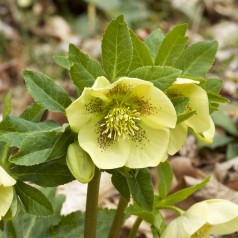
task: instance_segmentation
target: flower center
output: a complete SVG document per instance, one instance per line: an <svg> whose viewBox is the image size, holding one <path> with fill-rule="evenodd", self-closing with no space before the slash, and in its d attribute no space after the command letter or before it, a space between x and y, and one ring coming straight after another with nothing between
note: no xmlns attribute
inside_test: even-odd
<svg viewBox="0 0 238 238"><path fill-rule="evenodd" d="M141 128L138 127L138 121L140 121L140 114L137 110L133 110L129 107L115 107L110 110L105 118L105 119L104 123L100 125L103 129L102 134L106 134L108 138L115 140L119 140L121 138L125 139L135 135L135 131L137 131Z"/></svg>
<svg viewBox="0 0 238 238"><path fill-rule="evenodd" d="M204 225L197 231L193 234L192 235L190 238L207 238L209 237L211 225L207 224Z"/></svg>

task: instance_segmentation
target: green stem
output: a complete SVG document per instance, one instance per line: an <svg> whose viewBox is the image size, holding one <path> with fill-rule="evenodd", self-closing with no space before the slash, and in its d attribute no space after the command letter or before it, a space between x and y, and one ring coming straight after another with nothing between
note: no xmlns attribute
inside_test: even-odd
<svg viewBox="0 0 238 238"><path fill-rule="evenodd" d="M0 165L1 165L6 169L9 167L10 163L8 161L8 157L10 149L11 148L7 145L4 145L2 152L2 154L0 156Z"/></svg>
<svg viewBox="0 0 238 238"><path fill-rule="evenodd" d="M165 209L172 210L176 212L180 215L181 215L185 212L183 210L177 207L170 205L164 205L156 207L159 209Z"/></svg>
<svg viewBox="0 0 238 238"><path fill-rule="evenodd" d="M136 238L136 235L140 225L143 220L142 218L138 217L137 218L132 227L129 235L128 238Z"/></svg>
<svg viewBox="0 0 238 238"><path fill-rule="evenodd" d="M94 177L88 184L87 195L86 210L85 214L84 233L84 238L96 238L96 234L97 216L98 203L99 187L100 183L101 171L97 168L95 168L95 173Z"/></svg>
<svg viewBox="0 0 238 238"><path fill-rule="evenodd" d="M127 206L129 201L122 196L121 195L119 202L115 216L109 233L108 238L118 238L120 233L121 227L123 223L124 217L124 211Z"/></svg>

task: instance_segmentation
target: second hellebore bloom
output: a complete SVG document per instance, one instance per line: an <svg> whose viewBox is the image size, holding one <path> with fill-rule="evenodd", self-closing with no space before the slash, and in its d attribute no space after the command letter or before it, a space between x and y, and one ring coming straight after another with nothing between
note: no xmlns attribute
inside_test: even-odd
<svg viewBox="0 0 238 238"><path fill-rule="evenodd" d="M176 112L171 102L167 96L150 82L134 78L123 77L111 84L105 77L98 77L95 82L92 88L85 88L81 96L66 109L66 113L71 129L78 134L78 140L79 144L91 157L97 167L103 169L112 169L124 166L131 168L140 168L158 165L160 161L165 158L169 140L169 128L174 128L176 124Z"/></svg>
<svg viewBox="0 0 238 238"><path fill-rule="evenodd" d="M182 215L176 219L171 222L166 228L162 234L161 238L209 238L210 234L219 235L224 235L233 233L238 230L238 205L233 203L226 200L218 199L213 199L207 200L195 204L191 207Z"/></svg>
<svg viewBox="0 0 238 238"><path fill-rule="evenodd" d="M13 200L14 191L13 190L13 186L16 182L0 165L0 220L5 216L10 207Z"/></svg>
<svg viewBox="0 0 238 238"><path fill-rule="evenodd" d="M188 128L190 128L195 135L197 137L206 143L212 143L215 132L215 127L213 122L209 114L209 103L207 94L205 90L197 85L200 82L185 78L177 78L173 85L168 88L166 92L170 98L175 100L181 98L188 98L188 103L185 109L185 113L191 113L191 116L180 123L177 124L175 129L172 129L170 133L170 141L168 151L168 153L172 155L176 153L180 149L184 143L187 137Z"/></svg>

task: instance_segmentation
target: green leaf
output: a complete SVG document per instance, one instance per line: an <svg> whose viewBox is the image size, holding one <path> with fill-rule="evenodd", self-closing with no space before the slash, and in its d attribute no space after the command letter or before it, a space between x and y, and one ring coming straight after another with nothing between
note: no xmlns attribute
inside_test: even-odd
<svg viewBox="0 0 238 238"><path fill-rule="evenodd" d="M3 119L9 116L10 115L12 106L11 101L12 95L11 97L11 92L8 92L4 100L4 104L2 105L4 105L2 113L3 115Z"/></svg>
<svg viewBox="0 0 238 238"><path fill-rule="evenodd" d="M81 52L79 48L78 48L72 44L69 45L68 61L73 65L70 69L70 71L71 77L75 85L82 91L84 87L88 87L92 86L96 78L100 76L106 76L106 75L100 64L96 61L90 58L89 57L88 55Z"/></svg>
<svg viewBox="0 0 238 238"><path fill-rule="evenodd" d="M237 142L233 142L235 143L229 143L227 147L226 156L227 160L230 160L237 157L238 155L238 146Z"/></svg>
<svg viewBox="0 0 238 238"><path fill-rule="evenodd" d="M20 147L24 139L30 136L35 135L42 132L48 132L56 130L60 128L58 124L52 121L46 121L37 123L33 122L31 122L22 118L11 116L9 116L0 123L0 141L4 141L6 143L11 147Z"/></svg>
<svg viewBox="0 0 238 238"><path fill-rule="evenodd" d="M122 14L116 20L112 20L109 25L104 34L102 42L102 60L104 69L107 74L110 81L115 81L117 77L124 76L126 75L131 63L133 51L132 46L129 30L127 25L124 21Z"/></svg>
<svg viewBox="0 0 238 238"><path fill-rule="evenodd" d="M162 42L157 54L155 62L155 65L174 65L175 62L178 56L181 54L185 47L187 43L188 39L185 35L187 29L187 25L185 24L182 24L175 26L165 37Z"/></svg>
<svg viewBox="0 0 238 238"><path fill-rule="evenodd" d="M25 208L27 212L33 215L42 216L46 216L53 215L54 213L52 205L45 195L41 192L35 188L22 182L18 181L16 185L14 186L17 194L20 197L21 201Z"/></svg>
<svg viewBox="0 0 238 238"><path fill-rule="evenodd" d="M183 71L183 75L187 76L198 77L204 77L208 71L211 67L214 61L218 46L218 45L217 41L201 41L190 46L186 49L183 52L178 58L176 62L175 67L180 69Z"/></svg>
<svg viewBox="0 0 238 238"><path fill-rule="evenodd" d="M35 102L34 103L27 107L20 116L22 118L29 121L36 122L40 122L41 119L45 110L41 105Z"/></svg>
<svg viewBox="0 0 238 238"><path fill-rule="evenodd" d="M148 49L144 43L144 42L140 40L132 30L130 30L130 35L132 40L133 48L133 55L130 67L130 71L134 70L140 67L151 65L153 65L153 63L149 52Z"/></svg>
<svg viewBox="0 0 238 238"><path fill-rule="evenodd" d="M65 90L60 87L47 76L43 74L37 72L27 71L25 69L24 73L24 77L27 89L31 94L35 101L37 102L46 109L56 112L64 112L66 107L71 103L71 100L65 91Z"/></svg>
<svg viewBox="0 0 238 238"><path fill-rule="evenodd" d="M62 217L60 223L55 226L54 228L54 232L56 237L71 238L83 238L84 230L84 213L80 211L78 211Z"/></svg>
<svg viewBox="0 0 238 238"><path fill-rule="evenodd" d="M63 68L68 69L66 70L70 70L70 66L71 66L69 62L67 57L65 56L58 55L54 55L53 57L56 63Z"/></svg>
<svg viewBox="0 0 238 238"><path fill-rule="evenodd" d="M50 200L54 207L55 214L54 216L40 217L34 216L29 214L25 212L21 209L16 216L12 221L4 222L4 230L2 233L0 230L0 237L3 238L40 238L55 238L53 230L53 226L59 223L60 219L60 213L62 205L65 199L64 195L59 195L55 196L56 189L49 188L47 189L41 190L49 200Z"/></svg>
<svg viewBox="0 0 238 238"><path fill-rule="evenodd" d="M153 62L155 61L158 51L164 38L164 35L161 29L156 29L146 38L144 42L148 48L151 56L153 60Z"/></svg>
<svg viewBox="0 0 238 238"><path fill-rule="evenodd" d="M149 169L145 168L143 169L139 169L138 171L135 175L127 177L127 181L132 195L133 199L136 203L139 206L145 210L150 211L152 211L153 207L154 199L153 186L152 181L152 177L150 173Z"/></svg>
<svg viewBox="0 0 238 238"><path fill-rule="evenodd" d="M201 182L191 187L187 188L185 188L174 193L170 195L159 201L156 205L159 209L160 205L161 207L165 205L172 205L179 202L184 200L189 196L196 192L198 190L203 187L209 182L210 178L211 177L208 177Z"/></svg>
<svg viewBox="0 0 238 238"><path fill-rule="evenodd" d="M158 189L159 195L161 198L165 198L169 192L173 177L173 172L171 167L168 161L167 161L160 163L157 167L157 169L159 177L159 184Z"/></svg>
<svg viewBox="0 0 238 238"><path fill-rule="evenodd" d="M180 96L176 97L170 98L171 102L172 102L177 114L178 115L184 112L189 101L189 98L187 97L181 97Z"/></svg>
<svg viewBox="0 0 238 238"><path fill-rule="evenodd" d="M222 88L223 82L223 80L211 78L212 79L207 79L204 84L200 85L207 91L212 92L216 94L219 94Z"/></svg>
<svg viewBox="0 0 238 238"><path fill-rule="evenodd" d="M229 102L229 100L216 93L210 92L212 91L207 91L209 102L221 103L225 103Z"/></svg>
<svg viewBox="0 0 238 238"><path fill-rule="evenodd" d="M10 162L18 165L22 165L29 166L39 164L45 162L49 157L52 151L52 149L56 143L60 136L60 134L56 132L43 132L37 134L37 138L34 134L28 137L24 140L23 141L20 147L20 151L10 158Z"/></svg>
<svg viewBox="0 0 238 238"><path fill-rule="evenodd" d="M66 155L67 149L69 144L73 142L73 138L71 130L66 130L64 133L55 131L38 133L37 137L34 135L27 137L22 143L20 147L20 151L10 158L10 162L18 165L22 165L29 166L42 163L48 160L54 160Z"/></svg>
<svg viewBox="0 0 238 238"><path fill-rule="evenodd" d="M197 112L195 111L190 111L188 112L182 113L177 116L177 124L178 124L186 120L192 116Z"/></svg>
<svg viewBox="0 0 238 238"><path fill-rule="evenodd" d="M83 238L84 230L84 215L81 211L77 211L66 216L62 217L61 221L58 225L54 227L54 232L56 237L73 238ZM108 237L108 234L114 218L115 212L114 210L104 209L99 209L98 212L97 233L97 237Z"/></svg>
<svg viewBox="0 0 238 238"><path fill-rule="evenodd" d="M67 164L66 166L65 160L58 159L56 160L48 161L44 163L38 165L30 166L14 166L11 170L11 175L17 178L21 181L30 181L40 186L47 187L54 187L60 185L62 185L71 181L75 179L74 178L68 169Z"/></svg>
<svg viewBox="0 0 238 238"><path fill-rule="evenodd" d="M159 231L159 229L163 223L163 219L161 215L161 214L158 209L152 209L154 210L150 212L143 209L135 204L133 204L126 208L125 213L129 215L134 215L139 217L146 221L148 223L152 225L158 229Z"/></svg>
<svg viewBox="0 0 238 238"><path fill-rule="evenodd" d="M112 180L112 183L114 186L120 193L125 199L129 200L130 198L130 191L125 176L124 176L118 172L114 172L116 173L113 173L111 180Z"/></svg>
<svg viewBox="0 0 238 238"><path fill-rule="evenodd" d="M232 119L226 114L221 111L216 111L218 112L213 112L211 116L212 116L213 121L215 125L220 127L222 128L230 134L236 136L238 136L238 131L236 126Z"/></svg>
<svg viewBox="0 0 238 238"><path fill-rule="evenodd" d="M155 86L164 91L165 90L170 86L172 85L172 84L180 74L181 72L181 70L168 66L145 66L132 71L129 75L129 77L134 77L149 81L151 81Z"/></svg>
<svg viewBox="0 0 238 238"><path fill-rule="evenodd" d="M64 132L59 134L59 136L55 142L53 147L52 148L48 158L46 159L48 160L52 160L60 158L66 155L68 147L72 142L73 144L74 137L72 132L68 126Z"/></svg>

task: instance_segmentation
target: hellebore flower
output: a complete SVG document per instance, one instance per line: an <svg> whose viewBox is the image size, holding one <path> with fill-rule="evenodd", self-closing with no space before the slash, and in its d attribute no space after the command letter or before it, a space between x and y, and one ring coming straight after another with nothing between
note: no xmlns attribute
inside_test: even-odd
<svg viewBox="0 0 238 238"><path fill-rule="evenodd" d="M206 200L193 205L183 214L179 217L172 221L165 229L162 234L161 238L209 238L210 234L217 235L224 235L228 234L233 233L238 230L238 205L226 200L218 199L212 199L210 200Z"/></svg>
<svg viewBox="0 0 238 238"><path fill-rule="evenodd" d="M184 97L188 99L188 103L185 109L185 113L191 113L191 117L177 124L175 129L172 129L170 133L170 140L169 144L168 153L172 155L176 153L182 146L187 138L187 132L189 127L193 133L200 139L206 143L212 143L215 132L215 127L213 122L209 114L209 104L208 97L206 91L197 85L200 82L184 78L177 78L174 84L168 88L166 92L170 99L174 99Z"/></svg>
<svg viewBox="0 0 238 238"><path fill-rule="evenodd" d="M0 166L0 220L5 216L11 205L13 198L14 193L13 189L13 185L17 182Z"/></svg>
<svg viewBox="0 0 238 238"><path fill-rule="evenodd" d="M124 166L131 168L141 168L158 165L161 160L164 159L167 150L169 139L169 128L175 128L177 117L173 105L167 96L150 82L134 78L123 77L111 84L105 77L98 77L95 82L92 88L85 88L81 96L66 109L66 113L71 129L78 134L78 140L79 144L90 156L97 167L103 169L112 169Z"/></svg>
<svg viewBox="0 0 238 238"><path fill-rule="evenodd" d="M66 162L68 167L72 174L79 182L83 183L87 183L91 181L94 176L95 170L95 166L92 161L88 154L81 148L77 142L70 144L67 151Z"/></svg>

